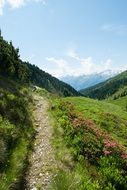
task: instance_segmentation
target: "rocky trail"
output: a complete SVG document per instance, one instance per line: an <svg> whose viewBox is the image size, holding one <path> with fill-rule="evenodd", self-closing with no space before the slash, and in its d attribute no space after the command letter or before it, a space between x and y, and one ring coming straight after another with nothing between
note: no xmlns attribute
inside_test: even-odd
<svg viewBox="0 0 127 190"><path fill-rule="evenodd" d="M54 175L53 172L55 170L56 166L55 158L54 157L54 153L51 145L52 133L52 127L49 121L47 110L48 108L48 102L42 97L36 95L35 97L34 95L35 109L33 115L34 119L34 123L35 129L37 132L36 138L34 142L34 150L29 160L30 164L30 166L27 175L27 186L26 190L47 190L51 182L53 175Z"/></svg>

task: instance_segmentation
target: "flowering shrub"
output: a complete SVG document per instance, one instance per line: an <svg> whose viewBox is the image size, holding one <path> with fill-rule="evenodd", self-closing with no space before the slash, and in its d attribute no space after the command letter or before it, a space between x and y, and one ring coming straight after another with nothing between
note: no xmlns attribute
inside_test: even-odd
<svg viewBox="0 0 127 190"><path fill-rule="evenodd" d="M100 174L103 180L99 180L102 187L102 189L108 190L123 189L121 190L127 189L127 183L125 179L127 178L127 171L126 173L127 165L127 157L126 148L122 145L109 134L108 134L106 130L99 127L90 119L87 119L83 118L82 114L77 113L71 103L63 101L63 102L59 104L58 108L59 108L58 116L60 124L64 131L64 138L67 145L67 146L75 148L74 149L74 159L77 160L79 159L81 155L86 159L87 159L89 163L98 167L99 174Z"/></svg>
<svg viewBox="0 0 127 190"><path fill-rule="evenodd" d="M121 158L126 159L127 159L127 153L123 153L121 156Z"/></svg>

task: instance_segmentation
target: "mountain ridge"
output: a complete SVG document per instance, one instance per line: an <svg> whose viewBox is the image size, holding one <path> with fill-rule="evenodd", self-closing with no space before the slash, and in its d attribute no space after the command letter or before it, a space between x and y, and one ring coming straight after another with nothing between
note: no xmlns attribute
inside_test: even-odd
<svg viewBox="0 0 127 190"><path fill-rule="evenodd" d="M0 35L0 60L0 75L6 77L24 84L25 83L29 85L31 83L40 87L44 88L50 92L54 93L61 96L77 96L81 94L74 89L74 88L67 84L52 76L44 71L43 71L36 66L29 63L30 62L25 62L20 59L19 50L19 49L14 47L12 43L13 42L8 42Z"/></svg>
<svg viewBox="0 0 127 190"><path fill-rule="evenodd" d="M78 76L68 75L61 77L60 76L60 80L61 80L69 84L77 90L79 90L84 89L97 84L106 80L116 75L122 71L105 70L101 72L98 72L87 75L80 75Z"/></svg>
<svg viewBox="0 0 127 190"><path fill-rule="evenodd" d="M116 76L109 79L104 82L98 84L89 88L80 90L81 93L85 96L90 98L99 99L105 99L110 97L114 95L118 91L122 88L127 85L127 70L126 70L121 73L117 75ZM123 91L122 93L124 94Z"/></svg>

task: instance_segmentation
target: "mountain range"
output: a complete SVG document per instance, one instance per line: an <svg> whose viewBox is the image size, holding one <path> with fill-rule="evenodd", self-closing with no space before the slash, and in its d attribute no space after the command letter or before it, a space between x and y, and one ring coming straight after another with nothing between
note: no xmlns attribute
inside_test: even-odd
<svg viewBox="0 0 127 190"><path fill-rule="evenodd" d="M36 66L21 60L19 54L19 50L15 48L11 42L7 43L0 34L0 176L1 174L0 183L1 185L0 190L21 189L29 189L28 182L43 179L43 173L46 178L46 182L50 173L55 177L50 180L51 189L61 190L69 189L92 190L127 190L127 184L127 126L127 70L118 74L108 70L101 73L96 73L88 76L72 77L75 81L75 85L80 90L83 79L87 81L85 87L90 86L102 80L107 80L93 86L77 92L73 87L43 71ZM32 165L36 166L36 170L31 170L33 176L27 177L29 171ZM35 189L40 189L45 183L41 185L37 181ZM52 155L55 159L55 163L58 167L57 169L52 167L53 163ZM53 150L51 155L47 147ZM33 149L35 154L37 151L37 156L32 155ZM32 158L34 162L29 162ZM36 85L38 87L33 90ZM46 143L51 141L51 144ZM47 171L45 166L47 166L48 172Z"/></svg>
<svg viewBox="0 0 127 190"><path fill-rule="evenodd" d="M127 71L125 71L121 73L112 78L109 79L104 82L100 83L96 85L80 91L84 96L96 99L105 99L111 97L115 98L114 99L124 96L126 96L127 92Z"/></svg>
<svg viewBox="0 0 127 190"><path fill-rule="evenodd" d="M68 75L61 77L60 76L60 80L65 81L63 82L67 83L77 90L79 90L87 88L91 86L93 86L110 78L118 74L121 71L115 71L117 72L110 70L104 70L106 71L95 73L93 73L88 75L84 75L76 76Z"/></svg>
<svg viewBox="0 0 127 190"><path fill-rule="evenodd" d="M78 92L73 88L69 85L63 82L47 73L38 68L38 67L27 62L25 62L20 59L19 50L19 49L14 47L12 43L13 42L8 42L5 40L4 39L2 35L0 35L0 75L4 77L9 78L24 84L31 84L44 88L50 92L54 93L58 95L65 96L75 96L79 95L79 92Z"/></svg>

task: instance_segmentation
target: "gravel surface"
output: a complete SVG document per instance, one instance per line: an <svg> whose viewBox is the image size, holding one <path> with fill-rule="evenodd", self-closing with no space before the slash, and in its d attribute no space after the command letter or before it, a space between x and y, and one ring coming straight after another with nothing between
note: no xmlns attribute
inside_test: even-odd
<svg viewBox="0 0 127 190"><path fill-rule="evenodd" d="M52 133L52 127L49 122L47 110L48 108L48 102L42 97L38 96L34 96L35 107L34 114L34 123L35 129L37 132L36 138L34 142L34 150L29 160L30 164L29 171L28 169L27 177L26 182L27 180L27 186L26 190L47 190L51 182L56 166L53 149L51 145Z"/></svg>

